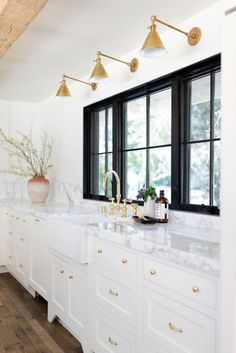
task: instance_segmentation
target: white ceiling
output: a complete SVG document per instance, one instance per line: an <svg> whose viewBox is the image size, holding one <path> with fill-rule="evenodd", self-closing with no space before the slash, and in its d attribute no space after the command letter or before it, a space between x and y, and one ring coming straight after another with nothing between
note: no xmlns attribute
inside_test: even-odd
<svg viewBox="0 0 236 353"><path fill-rule="evenodd" d="M200 0L193 2L186 0L175 1L171 0L49 0L47 5L21 36L0 60L0 99L34 102L38 102L51 95L56 90L63 72L80 78L92 71L94 55L98 49L112 55L119 57L142 44L146 34L150 16L155 14L160 18L172 24L177 24L216 2L216 0Z"/></svg>

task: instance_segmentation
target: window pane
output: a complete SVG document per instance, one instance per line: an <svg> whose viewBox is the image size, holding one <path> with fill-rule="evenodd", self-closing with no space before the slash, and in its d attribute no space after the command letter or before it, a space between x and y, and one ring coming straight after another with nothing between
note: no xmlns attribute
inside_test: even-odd
<svg viewBox="0 0 236 353"><path fill-rule="evenodd" d="M150 176L150 180L149 184L155 187L158 194L159 196L159 190L165 190L165 196L169 199L167 200L171 201L171 147L162 147L164 148L150 149L149 152Z"/></svg>
<svg viewBox="0 0 236 353"><path fill-rule="evenodd" d="M164 90L151 95L150 98L150 146L155 146L167 144L171 143L171 88Z"/></svg>
<svg viewBox="0 0 236 353"><path fill-rule="evenodd" d="M107 125L108 123L107 130L107 137L108 141L107 142L107 146L108 152L111 152L113 149L113 131L112 127L113 123L112 118L112 108L109 108L108 111L108 120Z"/></svg>
<svg viewBox="0 0 236 353"><path fill-rule="evenodd" d="M126 196L127 198L136 199L137 194L139 189L144 185L146 184L146 153L145 149L140 151L135 151L125 152L126 170L126 186L125 184Z"/></svg>
<svg viewBox="0 0 236 353"><path fill-rule="evenodd" d="M126 117L126 133L125 131L126 139L126 149L133 148L146 147L146 96L138 99L130 101L125 104L126 114L125 119Z"/></svg>
<svg viewBox="0 0 236 353"><path fill-rule="evenodd" d="M210 167L210 146L209 142L205 143L201 143L193 144L189 145L190 153L190 175L189 180L190 184L189 187L190 199L190 203L195 204L202 204L209 205L209 189Z"/></svg>
<svg viewBox="0 0 236 353"><path fill-rule="evenodd" d="M105 195L105 193L102 187L102 180L105 173L105 154L101 155L100 154L98 158L99 162L98 168L99 172L99 190L98 194L101 195Z"/></svg>
<svg viewBox="0 0 236 353"><path fill-rule="evenodd" d="M215 75L215 93L214 112L214 136L215 138L219 138L221 134L220 131L221 133L221 72L217 72Z"/></svg>
<svg viewBox="0 0 236 353"><path fill-rule="evenodd" d="M191 81L191 96L190 117L190 141L206 139L210 138L210 75L197 79Z"/></svg>
<svg viewBox="0 0 236 353"><path fill-rule="evenodd" d="M220 164L221 150L221 146L220 141L216 141L215 143L214 141L214 163L213 190L213 205L219 207L220 205Z"/></svg>
<svg viewBox="0 0 236 353"><path fill-rule="evenodd" d="M99 122L99 153L105 152L105 110L100 110L98 114Z"/></svg>

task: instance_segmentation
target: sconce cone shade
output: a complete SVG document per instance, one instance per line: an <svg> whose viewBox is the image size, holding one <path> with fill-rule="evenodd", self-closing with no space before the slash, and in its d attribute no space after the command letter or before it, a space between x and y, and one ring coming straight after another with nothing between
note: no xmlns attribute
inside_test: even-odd
<svg viewBox="0 0 236 353"><path fill-rule="evenodd" d="M97 57L95 66L89 80L92 83L99 83L104 82L109 80L109 77L102 63L100 58L98 58Z"/></svg>
<svg viewBox="0 0 236 353"><path fill-rule="evenodd" d="M69 90L66 84L66 81L64 80L62 80L61 84L56 94L56 97L71 97L70 91Z"/></svg>
<svg viewBox="0 0 236 353"><path fill-rule="evenodd" d="M160 57L165 55L167 52L161 39L159 35L156 30L156 25L152 24L150 28L150 32L149 32L147 37L140 51L140 54L145 57L152 58Z"/></svg>

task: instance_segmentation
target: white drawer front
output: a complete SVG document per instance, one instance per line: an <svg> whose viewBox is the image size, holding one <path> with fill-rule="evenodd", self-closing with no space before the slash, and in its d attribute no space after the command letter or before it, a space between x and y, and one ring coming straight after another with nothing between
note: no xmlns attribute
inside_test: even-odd
<svg viewBox="0 0 236 353"><path fill-rule="evenodd" d="M176 353L215 353L215 343L216 339L215 326L215 321L182 305L147 288L144 288L143 299L143 314L144 318L143 323L143 332L162 346Z"/></svg>
<svg viewBox="0 0 236 353"><path fill-rule="evenodd" d="M141 343L138 348L138 353L171 353L170 351L156 344L152 343L149 342L151 341L141 341Z"/></svg>
<svg viewBox="0 0 236 353"><path fill-rule="evenodd" d="M136 305L137 297L136 286L134 282L126 279L107 271L104 269L99 268L96 272L96 277L94 282L96 286L95 293L95 300L105 307L105 309L110 311L114 315L118 316L122 321L126 321L130 325L135 325L136 321Z"/></svg>
<svg viewBox="0 0 236 353"><path fill-rule="evenodd" d="M93 325L94 325L93 330L93 351L101 353L110 353L114 352L119 353L136 353L135 346L135 337L133 336L123 328L119 325L114 322L104 315L96 312Z"/></svg>
<svg viewBox="0 0 236 353"><path fill-rule="evenodd" d="M136 254L109 245L104 242L95 240L94 243L94 261L98 264L106 267L126 276L131 276L136 273L137 269L137 258Z"/></svg>
<svg viewBox="0 0 236 353"><path fill-rule="evenodd" d="M217 304L217 283L215 280L207 279L203 277L199 276L180 270L168 265L153 261L149 259L145 258L144 261L144 278L152 282L167 288L173 291L188 297L193 300L210 307L215 309Z"/></svg>

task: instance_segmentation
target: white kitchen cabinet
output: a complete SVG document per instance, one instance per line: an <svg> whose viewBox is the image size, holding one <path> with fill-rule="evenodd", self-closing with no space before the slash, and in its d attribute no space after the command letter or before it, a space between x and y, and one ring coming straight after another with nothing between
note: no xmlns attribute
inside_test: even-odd
<svg viewBox="0 0 236 353"><path fill-rule="evenodd" d="M7 231L6 213L7 213L5 209L3 207L0 212L0 266L2 266L6 265L6 261L8 261L6 257L6 247Z"/></svg>
<svg viewBox="0 0 236 353"><path fill-rule="evenodd" d="M83 340L84 332L88 319L88 282L87 265L77 264L62 256L52 253L51 258L51 282L50 295L48 303L48 315L49 321L53 321L56 316L60 318L72 331L80 340Z"/></svg>
<svg viewBox="0 0 236 353"><path fill-rule="evenodd" d="M27 222L27 226L29 235L29 283L31 287L43 297L47 300L48 298L49 269L48 246L46 227L45 221L37 218L34 218Z"/></svg>

